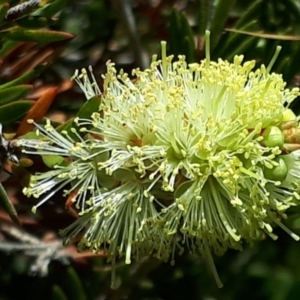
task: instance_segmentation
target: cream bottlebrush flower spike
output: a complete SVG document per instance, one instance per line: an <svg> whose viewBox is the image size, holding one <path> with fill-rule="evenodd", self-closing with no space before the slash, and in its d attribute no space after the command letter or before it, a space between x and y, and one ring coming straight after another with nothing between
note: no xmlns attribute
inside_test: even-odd
<svg viewBox="0 0 300 300"><path fill-rule="evenodd" d="M269 73L278 51L268 68L264 66L254 69L255 61L243 62L243 56L236 56L233 63L221 60L214 62L209 59L209 32L206 36L206 59L199 63L187 64L183 56L178 56L178 62L166 56L166 43L162 41L162 59L157 61L155 56L150 68L143 71L137 69L133 71L134 82L124 72L117 73L113 63L108 62L100 108L87 119L76 119L79 134L75 129L76 141L67 133L59 133L49 124L44 128L36 125L49 142L32 142L23 140L19 143L26 148L39 149L28 153L44 155L57 155L71 158L69 163L58 164L52 171L34 175L28 188L24 189L25 195L38 197L52 190L37 206L43 203L59 189L70 185L65 194L76 193L74 200L81 216L63 232L70 239L84 229L84 235L79 245L80 248L88 247L95 251L106 248L108 257L113 262L124 255L126 263L130 263L131 259L151 255L163 260L173 259L174 253L185 248L193 252L202 254L210 263L218 284L222 285L214 267L211 251L221 256L227 248L242 249L242 245L260 239L266 234L276 239L272 227L276 223L296 240L300 238L282 224L281 219L286 217L285 210L299 203L300 175L300 143L298 121L288 106L299 94L299 89L287 90L280 74ZM81 74L76 73L74 77L88 98L101 93L93 76L91 81L84 69Z"/></svg>

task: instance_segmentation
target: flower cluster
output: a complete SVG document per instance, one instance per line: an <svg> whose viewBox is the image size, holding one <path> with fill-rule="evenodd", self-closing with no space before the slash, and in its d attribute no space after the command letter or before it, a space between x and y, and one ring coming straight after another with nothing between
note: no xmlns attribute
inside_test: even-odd
<svg viewBox="0 0 300 300"><path fill-rule="evenodd" d="M132 72L133 80L125 73L116 71L113 63L108 61L99 110L86 119L76 118L73 130L58 132L49 123L44 127L36 125L42 140L20 140L19 144L25 148L24 152L43 156L52 155L64 158L48 172L33 175L29 186L23 190L26 195L39 198L42 194L47 193L35 208L43 203L61 188L74 201L79 212L79 219L62 232L69 240L83 230L83 237L79 244L79 249L87 247L95 251L106 248L109 259L113 262L124 255L126 263L130 263L131 259L151 255L163 260L173 260L174 253L185 248L201 254L209 260L214 271L211 251L221 256L228 248L242 249L243 244L260 239L266 234L275 239L273 224L281 227L297 240L300 238L280 223L287 209L298 204L300 197L300 143L298 121L288 106L299 94L299 89L285 89L285 84L280 75L273 73L263 65L255 69L255 61L243 62L243 56L236 56L232 64L220 59L216 62L210 61L209 57L199 63L187 64L183 55L174 62L172 56L166 57L166 44L162 42L162 60L154 57L150 67L143 71L137 69ZM101 92L94 79L84 69L81 74L76 73L74 77L89 99Z"/></svg>

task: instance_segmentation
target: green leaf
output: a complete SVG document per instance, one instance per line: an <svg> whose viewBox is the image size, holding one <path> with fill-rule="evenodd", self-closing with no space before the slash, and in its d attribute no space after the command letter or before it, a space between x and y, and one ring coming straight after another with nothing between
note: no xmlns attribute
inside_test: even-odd
<svg viewBox="0 0 300 300"><path fill-rule="evenodd" d="M182 14L181 18L182 20L182 34L184 38L183 41L183 45L184 45L183 49L185 49L184 55L185 54L186 55L186 59L188 63L194 62L195 58L195 46L194 35L191 27L185 14Z"/></svg>
<svg viewBox="0 0 300 300"><path fill-rule="evenodd" d="M190 188L193 183L194 182L189 181L185 181L187 182L184 182L177 187L174 193L174 199L178 199L179 198Z"/></svg>
<svg viewBox="0 0 300 300"><path fill-rule="evenodd" d="M12 220L17 224L20 224L17 213L14 206L13 205L10 200L2 184L0 182L0 196L1 202L5 210L9 215Z"/></svg>
<svg viewBox="0 0 300 300"><path fill-rule="evenodd" d="M97 178L102 187L104 187L110 189L115 185L116 181L114 177L107 174L105 170L98 170L97 173Z"/></svg>
<svg viewBox="0 0 300 300"><path fill-rule="evenodd" d="M2 3L4 4L0 5L0 22L2 22L5 17L7 12L9 8L9 4L7 3Z"/></svg>
<svg viewBox="0 0 300 300"><path fill-rule="evenodd" d="M52 294L50 299L53 300L68 300L67 296L65 294L62 289L58 285L54 285L52 289Z"/></svg>
<svg viewBox="0 0 300 300"><path fill-rule="evenodd" d="M81 281L79 277L73 268L69 267L67 270L66 279L64 282L64 289L69 299L76 300L86 300L87 298Z"/></svg>
<svg viewBox="0 0 300 300"><path fill-rule="evenodd" d="M29 81L40 74L42 70L46 69L45 68L44 66L40 66L33 70L31 70L29 71L17 78L4 84L0 85L0 91L5 88L7 88L11 87L25 83Z"/></svg>
<svg viewBox="0 0 300 300"><path fill-rule="evenodd" d="M234 26L234 28L239 29L247 25L248 23L253 21L257 19L257 16L259 16L262 8L262 0L259 0L255 1L249 6L245 12L239 19Z"/></svg>
<svg viewBox="0 0 300 300"><path fill-rule="evenodd" d="M75 118L74 117L70 119L64 123L56 127L56 130L59 132L65 131L70 132L70 128L71 129Z"/></svg>
<svg viewBox="0 0 300 300"><path fill-rule="evenodd" d="M39 134L38 135L36 131L32 131L30 132L29 132L22 136L22 138L27 139L41 139L42 141L43 137L43 136Z"/></svg>
<svg viewBox="0 0 300 300"><path fill-rule="evenodd" d="M65 7L68 2L68 0L54 0L54 1L48 4L43 7L36 10L32 15L37 16L51 17L53 16L60 11L61 11L61 9Z"/></svg>
<svg viewBox="0 0 300 300"><path fill-rule="evenodd" d="M181 53L182 48L181 43L181 19L180 14L178 10L174 9L175 10L172 10L170 17L170 24L169 28L170 34L170 52L175 55L177 55L180 53Z"/></svg>
<svg viewBox="0 0 300 300"><path fill-rule="evenodd" d="M64 157L57 155L43 155L42 157L44 164L50 168L52 168L57 165L59 165L64 161Z"/></svg>
<svg viewBox="0 0 300 300"><path fill-rule="evenodd" d="M185 14L175 9L171 12L170 19L170 23L169 27L170 33L170 52L176 56L180 54L186 56L187 62L193 62L195 54L195 45L193 32L190 25L189 26L188 20Z"/></svg>
<svg viewBox="0 0 300 300"><path fill-rule="evenodd" d="M136 180L134 172L130 170L122 168L121 168L117 170L113 173L114 178L117 180L122 182L128 180Z"/></svg>
<svg viewBox="0 0 300 300"><path fill-rule="evenodd" d="M105 151L107 152L103 152L95 156L94 159L93 159L96 164L101 163L99 162L104 162L108 160L110 155L109 156L109 151ZM92 151L91 149L91 153L97 153L98 151L97 149L93 149ZM93 139L93 138L89 133L88 136L89 139Z"/></svg>
<svg viewBox="0 0 300 300"><path fill-rule="evenodd" d="M15 21L20 27L27 28L39 28L48 26L53 24L54 22L54 21L48 18L40 16L33 16L29 15L31 16L25 16Z"/></svg>
<svg viewBox="0 0 300 300"><path fill-rule="evenodd" d="M207 0L199 0L198 3L198 23L198 32L200 36L204 36L205 35L205 31L207 28L210 17L209 12L209 5L212 5L207 3Z"/></svg>
<svg viewBox="0 0 300 300"><path fill-rule="evenodd" d="M8 41L4 42L0 51L0 57L4 58L6 54L12 49L19 44L19 42L13 41ZM3 42L2 40L1 42Z"/></svg>
<svg viewBox="0 0 300 300"><path fill-rule="evenodd" d="M19 86L4 88L1 89L1 85L0 88L0 105L3 105L9 103L13 101L22 99L32 88L32 86L30 85L19 85Z"/></svg>
<svg viewBox="0 0 300 300"><path fill-rule="evenodd" d="M20 41L31 42L35 42L45 44L64 40L73 38L73 35L70 34L65 32L57 31L46 30L42 29L38 30L32 29L25 29L18 27L13 27L13 28L6 30L0 32L0 37L1 37L7 40Z"/></svg>
<svg viewBox="0 0 300 300"><path fill-rule="evenodd" d="M77 114L77 117L82 118L90 118L93 112L99 112L99 108L101 103L101 96L95 96L93 97L84 103L84 104L80 109Z"/></svg>
<svg viewBox="0 0 300 300"><path fill-rule="evenodd" d="M229 0L225 1L218 1L218 2L215 8L215 13L213 19L211 23L210 32L211 30L211 39L210 43L212 49L216 46L223 30L230 11L233 5L235 4L236 0Z"/></svg>
<svg viewBox="0 0 300 300"><path fill-rule="evenodd" d="M292 0L286 0L284 3L288 12L290 15L294 15L296 19L299 19L300 17L300 10L298 4L298 2L296 5L296 1Z"/></svg>
<svg viewBox="0 0 300 300"><path fill-rule="evenodd" d="M227 41L224 46L225 47L218 47L214 53L213 57L221 57L225 58L229 56L233 53L236 53L236 49L242 44L243 44L246 39L246 36L242 34L235 32L230 32ZM241 28L241 30L249 31L253 30L255 25L257 24L257 20L252 20L254 21L250 22Z"/></svg>
<svg viewBox="0 0 300 300"><path fill-rule="evenodd" d="M89 100L85 102L76 115L77 117L82 118L90 118L91 114L99 111L99 107L101 102L101 97L99 96L94 96ZM65 123L58 127L57 126L57 130L60 132L64 130L68 132L71 137L76 141L78 140L77 136L73 133L71 132L71 128L79 129L78 128L78 127L74 122L74 118L72 118Z"/></svg>
<svg viewBox="0 0 300 300"><path fill-rule="evenodd" d="M2 123L6 123L14 121L20 118L25 115L30 108L34 105L35 101L25 100L19 100L21 101L16 101L12 103L7 104L0 107L0 122Z"/></svg>
<svg viewBox="0 0 300 300"><path fill-rule="evenodd" d="M228 54L227 60L231 61L235 55L240 55L246 53L244 52L251 50L249 49L254 49L258 41L258 38L254 36L250 36L246 38L245 38L243 43L238 46L235 50L234 52L229 55Z"/></svg>

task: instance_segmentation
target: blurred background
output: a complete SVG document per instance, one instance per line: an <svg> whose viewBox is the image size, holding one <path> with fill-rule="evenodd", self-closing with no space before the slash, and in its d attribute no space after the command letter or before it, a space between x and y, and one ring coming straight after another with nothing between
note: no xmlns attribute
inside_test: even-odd
<svg viewBox="0 0 300 300"><path fill-rule="evenodd" d="M6 1L0 0L0 121L3 125L6 138L18 137L32 130L24 125L29 117L34 116L42 122L48 117L58 126L65 125L77 115L85 112L82 108L85 103L84 95L70 79L76 70L92 66L101 88L101 74L105 73L107 60L115 61L117 67L130 73L133 68L147 68L153 54L160 54L160 40L167 40L169 54L184 54L189 62L198 62L204 58L204 33L208 28L211 32L211 58L215 60L219 58L232 60L235 54L243 54L246 60L254 59L259 64L268 65L278 45L282 45L282 50L272 70L281 74L289 87L300 86L300 1L292 0L221 0L217 1L209 0L82 0ZM19 166L7 162L5 151L1 148L2 166L12 172L12 177L1 171L0 250L0 300L21 299L68 299L72 300L97 299L134 299L149 300L178 299L228 300L237 299L261 300L266 299L275 300L300 299L300 245L278 227L274 231L279 237L277 241L267 238L239 252L230 250L222 257L215 257L215 263L224 286L219 290L205 262L200 258L185 253L177 257L175 266L152 259L145 259L126 266L122 260L117 264L117 290L110 289L111 267L105 260L105 252L96 256L86 252L77 254L76 243L60 248L58 231L74 221L74 215L60 194L41 207L35 215L30 212L37 200L25 198L21 191L32 171L43 163L38 159L34 162L24 159ZM294 208L288 211L289 218L284 223L296 233L300 235L300 208ZM291 105L294 112L300 114L300 104L298 99Z"/></svg>

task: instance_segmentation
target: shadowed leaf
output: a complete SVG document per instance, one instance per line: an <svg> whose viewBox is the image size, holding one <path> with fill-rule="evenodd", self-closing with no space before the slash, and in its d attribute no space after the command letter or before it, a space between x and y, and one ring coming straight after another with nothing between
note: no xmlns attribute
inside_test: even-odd
<svg viewBox="0 0 300 300"><path fill-rule="evenodd" d="M59 31L53 31L41 29L41 30L28 29L24 29L19 27L15 27L10 29L3 31L0 32L0 37L3 37L4 39L16 41L20 41L35 42L44 44L54 42L65 40L73 38L73 35L70 34L65 32Z"/></svg>
<svg viewBox="0 0 300 300"><path fill-rule="evenodd" d="M17 213L6 192L2 184L0 182L0 196L1 202L5 210L9 215L11 217L12 221L19 225L20 224Z"/></svg>
<svg viewBox="0 0 300 300"><path fill-rule="evenodd" d="M31 160L27 159L22 159L21 161L20 159L20 164L18 165L12 163L11 166L12 173L19 183L24 187L28 187L30 181L30 177L31 175L26 169L24 165L26 164L26 167L28 167L34 163ZM24 160L28 160L26 161L24 163Z"/></svg>
<svg viewBox="0 0 300 300"><path fill-rule="evenodd" d="M7 41L2 44L2 47L0 51L0 57L2 58L10 52L15 48L16 48L18 44L20 44L19 42L15 41Z"/></svg>
<svg viewBox="0 0 300 300"><path fill-rule="evenodd" d="M230 10L233 6L235 4L236 0L230 0L226 1L218 1L216 5L213 18L210 25L211 37L210 43L212 48L214 48L217 44L221 36L221 33L228 18L230 11Z"/></svg>
<svg viewBox="0 0 300 300"><path fill-rule="evenodd" d="M82 118L90 118L90 117L94 112L98 112L101 102L101 96L95 96L93 97L84 103L84 104L80 109L77 114L77 117Z"/></svg>
<svg viewBox="0 0 300 300"><path fill-rule="evenodd" d="M0 105L3 105L9 103L13 101L19 100L26 96L28 92L32 89L32 86L30 85L19 85L19 86L4 88L3 89L0 85Z"/></svg>
<svg viewBox="0 0 300 300"><path fill-rule="evenodd" d="M39 15L48 17L52 17L53 16L63 8L65 7L68 1L69 0L55 0L41 8L37 9L32 15Z"/></svg>
<svg viewBox="0 0 300 300"><path fill-rule="evenodd" d="M33 106L35 102L34 101L26 100L19 100L21 101L16 101L12 103L7 104L0 107L0 117L1 123L6 123L14 121L20 118L26 114L29 109Z"/></svg>
<svg viewBox="0 0 300 300"><path fill-rule="evenodd" d="M52 294L50 299L53 300L68 300L67 296L65 294L61 288L57 285L54 285L52 289Z"/></svg>
<svg viewBox="0 0 300 300"><path fill-rule="evenodd" d="M101 97L99 96L95 96L93 97L87 101L85 103L80 109L76 115L77 117L82 118L90 118L91 114L94 112L98 112L101 101ZM77 140L78 139L76 135L69 130L73 127L75 128L77 127L75 123L73 122L75 118L72 118L65 123L57 127L56 129L60 132L64 130L68 132L71 137L75 140Z"/></svg>
<svg viewBox="0 0 300 300"><path fill-rule="evenodd" d="M15 21L21 27L29 29L34 29L44 27L51 25L52 25L55 23L55 19L52 19L40 16L33 16L29 15L31 16L25 16Z"/></svg>
<svg viewBox="0 0 300 300"><path fill-rule="evenodd" d="M9 8L9 3L2 3L4 4L0 5L0 22L2 22L5 17L7 12Z"/></svg>
<svg viewBox="0 0 300 300"><path fill-rule="evenodd" d="M2 85L0 85L0 93L3 88L7 88L11 87L25 83L29 81L35 77L44 69L43 67L39 67L34 70L31 70L22 75L14 80L8 82Z"/></svg>
<svg viewBox="0 0 300 300"><path fill-rule="evenodd" d="M78 300L83 300L87 299L86 295L84 291L83 285L79 277L75 271L72 267L67 268L66 279L64 282L64 289L66 293L69 297L69 299Z"/></svg>

